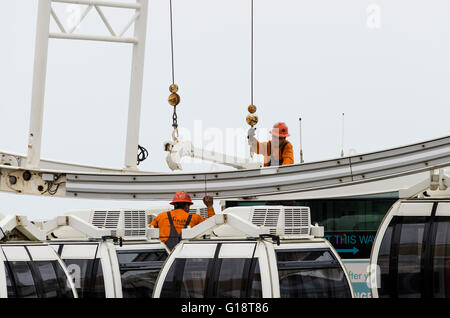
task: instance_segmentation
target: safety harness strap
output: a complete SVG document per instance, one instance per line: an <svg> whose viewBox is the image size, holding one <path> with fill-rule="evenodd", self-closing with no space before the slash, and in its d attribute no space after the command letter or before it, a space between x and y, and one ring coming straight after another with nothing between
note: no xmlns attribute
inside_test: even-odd
<svg viewBox="0 0 450 318"><path fill-rule="evenodd" d="M281 160L278 160L278 166L282 165L284 160L283 159L282 154L283 154L286 147L289 143L287 140L283 145L281 149L280 150L279 157L280 155ZM277 162L273 156L273 152L272 149L270 149L271 153L271 158L269 162L268 163L269 166L272 166L272 162ZM270 146L270 147L272 146L271 142L269 140Z"/></svg>

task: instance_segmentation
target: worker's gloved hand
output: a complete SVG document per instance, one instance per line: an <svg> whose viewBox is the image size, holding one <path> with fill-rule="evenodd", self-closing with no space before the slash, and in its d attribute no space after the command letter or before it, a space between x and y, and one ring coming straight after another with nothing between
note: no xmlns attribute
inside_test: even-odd
<svg viewBox="0 0 450 318"><path fill-rule="evenodd" d="M213 203L214 203L213 197L209 196L205 196L203 199L203 201L206 206L206 207L211 208L209 207L213 207Z"/></svg>
<svg viewBox="0 0 450 318"><path fill-rule="evenodd" d="M248 141L249 145L251 145L255 143L256 141L255 137L256 133L256 128L250 128L248 132Z"/></svg>

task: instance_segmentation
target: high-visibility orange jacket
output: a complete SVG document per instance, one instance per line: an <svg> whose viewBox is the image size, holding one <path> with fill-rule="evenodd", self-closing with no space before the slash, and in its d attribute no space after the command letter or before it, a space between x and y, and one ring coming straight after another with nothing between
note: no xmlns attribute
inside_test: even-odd
<svg viewBox="0 0 450 318"><path fill-rule="evenodd" d="M272 147L272 141L264 142L260 142L256 140L256 142L253 146L252 149L255 153L264 155L264 166L273 166L278 164L272 162L273 160L282 162L281 165L287 165L294 164L294 158L293 147L291 143L286 140L279 145L279 147ZM280 149L283 149L283 152L280 157ZM273 150L273 156L271 155Z"/></svg>
<svg viewBox="0 0 450 318"><path fill-rule="evenodd" d="M160 240L165 243L168 239L170 234L170 222L168 218L168 214L169 213L165 212L160 214L151 222L150 226L152 226L155 228L159 228L160 234ZM182 209L171 210L171 214L176 231L180 234L186 223L189 216L189 213L188 213ZM201 216L197 214L193 214L191 220L189 224L192 227L206 220L206 219ZM215 215L214 208L210 207L212 208L208 208L208 217L211 217Z"/></svg>

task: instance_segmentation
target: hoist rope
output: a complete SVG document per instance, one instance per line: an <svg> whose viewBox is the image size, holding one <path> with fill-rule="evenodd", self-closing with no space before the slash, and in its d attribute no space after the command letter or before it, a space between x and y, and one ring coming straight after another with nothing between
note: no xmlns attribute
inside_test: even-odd
<svg viewBox="0 0 450 318"><path fill-rule="evenodd" d="M254 105L254 0L251 0L251 105Z"/></svg>
<svg viewBox="0 0 450 318"><path fill-rule="evenodd" d="M173 26L173 11L172 0L170 0L170 25L171 43L171 54L172 72L172 84L175 84L175 75L174 56L174 45Z"/></svg>
<svg viewBox="0 0 450 318"><path fill-rule="evenodd" d="M172 87L176 86L175 81L175 71L174 50L174 35L173 28L174 30L173 15L173 7L172 0L169 0L170 8L170 28L171 56L171 67L172 83L171 90L172 94L177 92L172 91ZM177 141L179 136L178 128L178 124L177 105L175 104L174 103L173 107L172 126L174 130L173 129L172 137L174 141Z"/></svg>

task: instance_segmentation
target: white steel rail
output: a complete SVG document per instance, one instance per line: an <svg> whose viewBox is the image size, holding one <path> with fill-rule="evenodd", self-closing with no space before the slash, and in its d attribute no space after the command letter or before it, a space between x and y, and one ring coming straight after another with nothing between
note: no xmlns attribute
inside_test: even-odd
<svg viewBox="0 0 450 318"><path fill-rule="evenodd" d="M177 174L162 173L100 172L85 169L85 172L72 172L60 170L29 170L32 177L26 180L27 171L23 168L0 165L0 191L42 195L50 195L62 197L121 200L168 200L172 198L175 191L184 190L198 200L206 194L219 198L236 198L293 193L351 185L415 174L444 167L450 167L450 136L442 138L377 152L311 163L246 170L211 173ZM39 187L55 179L61 187L49 194L45 187Z"/></svg>
<svg viewBox="0 0 450 318"><path fill-rule="evenodd" d="M131 75L130 94L125 156L125 169L132 170L137 170L137 155L139 140L140 119L142 94L144 61L147 30L148 8L148 0L137 0L133 3L110 1L88 0L39 0L38 13L32 95L27 163L27 169L36 169L40 168L43 121L49 39L58 39L100 41L116 43L126 43L133 44L133 55ZM81 5L87 6L77 23L69 29L63 25L52 6L53 3L59 3ZM108 31L110 35L78 34L74 33L85 18L94 8ZM135 10L135 14L120 32L116 33L101 8L106 7ZM52 17L61 32L50 32L50 25ZM124 36L134 24L134 37L128 37Z"/></svg>
<svg viewBox="0 0 450 318"><path fill-rule="evenodd" d="M66 196L70 197L87 198L159 200L167 200L172 198L173 193L182 189L189 193L195 198L201 198L206 194L219 198L226 198L247 197L297 192L336 187L396 177L402 175L414 174L443 167L450 166L450 136L422 143L368 154L319 162L287 166L249 170L212 173L186 174L130 175L66 174Z"/></svg>

